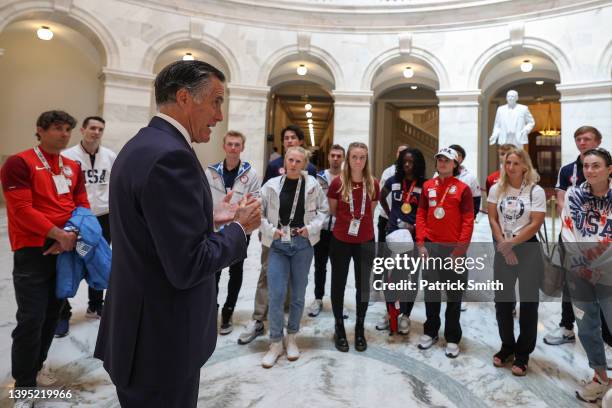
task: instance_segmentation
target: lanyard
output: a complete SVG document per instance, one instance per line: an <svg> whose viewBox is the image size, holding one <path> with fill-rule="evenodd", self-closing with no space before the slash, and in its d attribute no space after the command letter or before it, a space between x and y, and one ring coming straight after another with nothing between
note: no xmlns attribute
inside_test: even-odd
<svg viewBox="0 0 612 408"><path fill-rule="evenodd" d="M414 189L416 184L416 180L414 180L411 185L410 190L406 193L404 193L403 202L404 203L409 203L410 199L410 197ZM406 180L404 180L403 183L403 190L406 190Z"/></svg>
<svg viewBox="0 0 612 408"><path fill-rule="evenodd" d="M42 164L51 174L55 176L48 162L42 153L39 147L37 146L33 148L35 152ZM61 155L57 155L59 156L59 168L60 170L59 175L63 174L62 173L63 165L63 161Z"/></svg>
<svg viewBox="0 0 612 408"><path fill-rule="evenodd" d="M577 163L575 162L573 166L573 175L571 180L573 188L574 187L576 186L577 178Z"/></svg>
<svg viewBox="0 0 612 408"><path fill-rule="evenodd" d="M365 181L362 185L362 200L361 204L360 213L361 213L359 218L355 217L355 213L353 197L353 192L352 190L349 196L349 202L350 212L353 219L357 219L361 220L363 217L365 213L366 196Z"/></svg>
<svg viewBox="0 0 612 408"><path fill-rule="evenodd" d="M302 178L301 176L299 177L291 209L289 221L287 225L290 225L293 220L297 206L298 201L302 183ZM280 190L282 193L282 189L284 185L285 179L286 181L286 176L283 176L281 183ZM281 224L279 218L279 224L283 225Z"/></svg>

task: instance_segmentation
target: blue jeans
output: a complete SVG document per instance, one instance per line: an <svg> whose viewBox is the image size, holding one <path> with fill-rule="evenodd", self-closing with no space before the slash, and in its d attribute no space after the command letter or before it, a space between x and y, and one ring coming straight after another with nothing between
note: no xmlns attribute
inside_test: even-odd
<svg viewBox="0 0 612 408"><path fill-rule="evenodd" d="M268 273L267 277L269 305L268 316L271 342L279 342L283 339L284 317L284 304L288 283L291 289L291 295L287 334L298 333L304 306L305 292L308 280L308 275L313 256L313 248L307 238L297 236L292 238L292 243L282 243L280 239L273 241L269 251Z"/></svg>
<svg viewBox="0 0 612 408"><path fill-rule="evenodd" d="M601 313L603 313L606 322L612 322L612 287L600 284L593 284L569 272L568 276L570 292L577 324L578 328L578 335L589 360L589 366L594 369L606 370L607 364L602 333L602 324Z"/></svg>

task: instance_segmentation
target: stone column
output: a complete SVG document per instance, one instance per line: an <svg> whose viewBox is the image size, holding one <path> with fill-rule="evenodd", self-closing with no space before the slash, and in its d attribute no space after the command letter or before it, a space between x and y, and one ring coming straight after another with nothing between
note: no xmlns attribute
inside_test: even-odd
<svg viewBox="0 0 612 408"><path fill-rule="evenodd" d="M444 147L454 144L459 144L466 150L466 157L463 164L476 175L479 181L482 181L482 173L486 170L481 170L478 158L481 151L479 140L479 127L480 107L479 102L480 94L480 90L458 91L450 91L440 90L436 92L439 100L439 147Z"/></svg>
<svg viewBox="0 0 612 408"><path fill-rule="evenodd" d="M249 161L262 179L268 160L265 156L266 140L266 116L269 87L260 87L235 84L228 84L229 94L229 100L227 116L228 124L228 130L236 130L244 133L247 138L245 150L242 154L243 161Z"/></svg>
<svg viewBox="0 0 612 408"><path fill-rule="evenodd" d="M334 143L339 144L346 148L352 142L362 142L369 146L370 150L374 152L373 145L378 141L375 134L370 140L371 100L374 92L369 91L334 91Z"/></svg>
<svg viewBox="0 0 612 408"><path fill-rule="evenodd" d="M566 164L575 160L579 153L575 145L573 135L575 130L581 126L588 125L596 127L604 137L600 146L612 151L612 80L586 83L558 84L557 89L561 94L561 138L562 164Z"/></svg>
<svg viewBox="0 0 612 408"><path fill-rule="evenodd" d="M154 75L122 71L104 68L101 76L103 87L101 107L102 114L106 122L106 128L103 141L104 145L116 152L120 150L126 142L136 134L138 130L147 125L154 110L154 102L152 96Z"/></svg>

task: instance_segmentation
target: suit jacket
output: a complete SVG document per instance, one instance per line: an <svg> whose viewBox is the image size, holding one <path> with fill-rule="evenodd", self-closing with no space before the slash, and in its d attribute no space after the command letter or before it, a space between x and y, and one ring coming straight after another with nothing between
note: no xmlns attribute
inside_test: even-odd
<svg viewBox="0 0 612 408"><path fill-rule="evenodd" d="M112 170L110 188L111 229L113 238L112 273L94 355L104 361L104 366L116 386L173 386L196 374L214 351L216 340L216 303L215 272L246 257L246 238L240 225L231 223L218 233L213 233L213 204L210 189L204 172L194 152L179 131L165 120L155 116L148 125L126 144L117 157Z"/></svg>
<svg viewBox="0 0 612 408"><path fill-rule="evenodd" d="M496 114L493 132L490 140L490 144L502 144L509 143L521 148L523 144L528 144L528 136L535 125L534 119L526 105L516 104L515 108L511 110L507 105L503 105L498 108Z"/></svg>

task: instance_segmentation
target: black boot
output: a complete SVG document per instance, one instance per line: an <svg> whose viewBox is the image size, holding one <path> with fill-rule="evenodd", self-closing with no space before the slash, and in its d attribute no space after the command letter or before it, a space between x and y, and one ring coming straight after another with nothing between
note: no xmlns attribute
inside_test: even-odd
<svg viewBox="0 0 612 408"><path fill-rule="evenodd" d="M344 325L343 319L336 319L335 330L334 338L335 346L339 351L344 352L349 352L349 346L346 335Z"/></svg>
<svg viewBox="0 0 612 408"><path fill-rule="evenodd" d="M355 328L355 349L361 352L367 350L367 343L365 338L364 329L364 318L358 316Z"/></svg>

